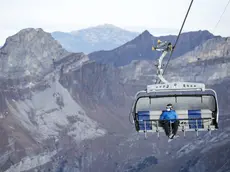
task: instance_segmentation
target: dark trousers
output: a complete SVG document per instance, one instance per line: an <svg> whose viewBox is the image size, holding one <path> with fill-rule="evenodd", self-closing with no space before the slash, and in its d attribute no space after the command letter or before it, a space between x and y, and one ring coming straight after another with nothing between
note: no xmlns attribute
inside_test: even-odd
<svg viewBox="0 0 230 172"><path fill-rule="evenodd" d="M167 121L162 121L161 124L164 129L167 136L169 136L172 128L172 134L175 135L176 135L178 128L179 124L179 120L177 120L173 123L170 124L170 121L169 121L165 120Z"/></svg>

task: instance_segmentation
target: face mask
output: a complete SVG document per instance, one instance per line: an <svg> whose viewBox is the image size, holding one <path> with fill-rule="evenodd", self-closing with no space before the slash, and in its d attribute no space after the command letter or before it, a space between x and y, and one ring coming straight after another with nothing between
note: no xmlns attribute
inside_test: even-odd
<svg viewBox="0 0 230 172"><path fill-rule="evenodd" d="M170 111L170 109L165 109L168 111Z"/></svg>

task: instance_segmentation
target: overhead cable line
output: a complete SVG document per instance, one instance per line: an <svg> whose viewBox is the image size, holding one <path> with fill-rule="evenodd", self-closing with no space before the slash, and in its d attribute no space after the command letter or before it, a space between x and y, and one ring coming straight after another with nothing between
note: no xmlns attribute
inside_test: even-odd
<svg viewBox="0 0 230 172"><path fill-rule="evenodd" d="M213 30L213 34L214 33L222 18L230 2L230 0L229 0L224 9L224 10L219 19Z"/></svg>

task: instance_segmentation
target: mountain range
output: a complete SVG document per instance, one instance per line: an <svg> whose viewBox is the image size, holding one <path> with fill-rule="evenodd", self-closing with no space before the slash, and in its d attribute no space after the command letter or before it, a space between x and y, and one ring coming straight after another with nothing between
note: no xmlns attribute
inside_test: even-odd
<svg viewBox="0 0 230 172"><path fill-rule="evenodd" d="M177 36L170 35L168 36L155 37L153 36L146 30L134 39L119 47L111 51L99 51L91 53L88 55L91 60L95 60L101 62L101 63L110 64L117 66L123 66L128 64L133 60L155 60L160 56L160 52L154 52L153 54L152 47L152 46L156 45L158 39L170 42L174 44ZM214 35L207 31L199 31L195 32L190 32L182 33L178 42L177 47L174 52L172 58L180 56L189 51L193 50L195 47L200 45L209 39L214 38Z"/></svg>
<svg viewBox="0 0 230 172"><path fill-rule="evenodd" d="M71 52L82 52L86 54L96 51L101 50L110 50L115 48L131 40L136 37L139 33L125 30L110 24L103 24L105 25L100 25L76 31L68 32L69 33L57 31L52 33L53 38L57 40L65 49Z"/></svg>
<svg viewBox="0 0 230 172"><path fill-rule="evenodd" d="M28 28L22 30L7 39L5 44L0 50L0 72L1 90L0 99L1 104L0 111L0 134L1 138L0 145L0 166L2 171L25 171L29 172L36 171L115 171L119 172L152 171L168 171L174 169L174 171L216 171L223 172L229 170L230 165L228 152L230 140L228 123L229 119L230 82L230 38L217 37L206 31L188 32L182 34L165 76L170 81L180 81L203 82L209 87L217 90L220 110L220 129L210 136L206 133L202 133L197 137L192 133L187 133L185 139L181 137L169 144L164 134L158 139L156 134L149 135L147 141L142 134L138 134L130 123L128 116L134 96L137 91L145 89L147 84L152 84L156 78L156 71L154 64L159 53L151 51L152 44L158 39L174 42L177 37L173 36L156 37L145 31L133 39L116 48L109 51L97 51L86 55L80 52L76 53L69 52L63 48L59 42L52 38L52 34L45 32L41 29Z"/></svg>

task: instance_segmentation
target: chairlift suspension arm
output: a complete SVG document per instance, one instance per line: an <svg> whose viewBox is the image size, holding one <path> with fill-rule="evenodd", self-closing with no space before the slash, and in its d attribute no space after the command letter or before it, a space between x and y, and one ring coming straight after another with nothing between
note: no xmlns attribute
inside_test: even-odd
<svg viewBox="0 0 230 172"><path fill-rule="evenodd" d="M153 46L153 50L160 51L162 51L163 52L161 56L159 57L157 66L157 75L160 80L164 83L168 83L168 81L163 77L163 73L162 62L165 56L170 52L172 52L172 47L171 43L165 42L164 43L160 43L156 48L154 47Z"/></svg>
<svg viewBox="0 0 230 172"><path fill-rule="evenodd" d="M168 51L164 51L158 60L157 73L158 78L164 83L168 83L168 81L163 77L163 73L162 62L165 56L167 55Z"/></svg>

